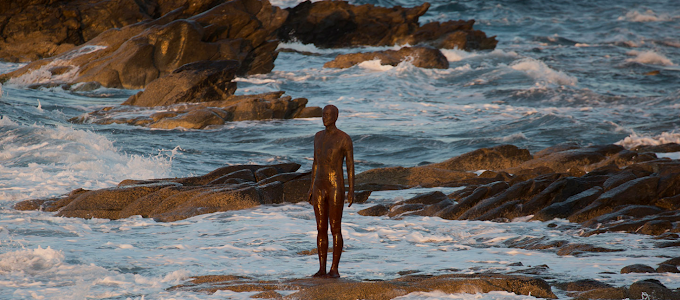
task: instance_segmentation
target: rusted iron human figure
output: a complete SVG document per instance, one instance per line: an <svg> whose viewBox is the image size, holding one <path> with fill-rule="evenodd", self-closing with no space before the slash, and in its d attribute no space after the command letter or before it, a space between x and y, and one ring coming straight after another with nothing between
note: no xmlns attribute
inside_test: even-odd
<svg viewBox="0 0 680 300"><path fill-rule="evenodd" d="M353 146L350 136L336 127L335 123L339 113L337 106L328 105L323 108L322 118L325 129L316 133L314 141L314 158L312 172L312 182L308 197L314 208L317 226L317 245L320 267L318 272L312 277L340 278L338 267L343 247L343 238L341 232L341 221L345 197L345 189L343 169L343 161L346 161L348 177L348 190L347 195L348 207L352 205L354 198L354 171ZM326 274L326 267L328 247L328 231L329 223L333 239L333 258L330 271Z"/></svg>

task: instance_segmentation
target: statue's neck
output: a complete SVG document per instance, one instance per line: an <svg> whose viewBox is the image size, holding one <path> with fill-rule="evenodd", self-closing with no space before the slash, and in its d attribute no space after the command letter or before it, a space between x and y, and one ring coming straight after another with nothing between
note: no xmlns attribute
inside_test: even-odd
<svg viewBox="0 0 680 300"><path fill-rule="evenodd" d="M332 133L338 130L335 124L333 124L326 126L326 129L325 129L327 133Z"/></svg>

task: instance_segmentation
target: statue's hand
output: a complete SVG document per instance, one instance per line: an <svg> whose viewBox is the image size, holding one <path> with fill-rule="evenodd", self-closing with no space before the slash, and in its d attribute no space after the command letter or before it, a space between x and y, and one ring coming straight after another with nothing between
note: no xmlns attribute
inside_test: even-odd
<svg viewBox="0 0 680 300"><path fill-rule="evenodd" d="M353 205L354 197L354 192L351 191L347 193L347 199L349 204L348 207L351 207L352 203Z"/></svg>

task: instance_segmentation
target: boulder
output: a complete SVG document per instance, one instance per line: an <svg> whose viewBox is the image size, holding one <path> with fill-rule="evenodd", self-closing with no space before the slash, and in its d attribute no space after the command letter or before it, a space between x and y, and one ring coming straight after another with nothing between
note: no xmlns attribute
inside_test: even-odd
<svg viewBox="0 0 680 300"><path fill-rule="evenodd" d="M240 65L239 61L231 60L224 60L220 61L200 61L184 65L176 69L169 74L151 82L144 91L138 93L132 96L121 105L131 105L147 107L162 106L166 106L181 103L207 102L225 100L235 92L236 88L236 83L232 81Z"/></svg>
<svg viewBox="0 0 680 300"><path fill-rule="evenodd" d="M625 267L621 269L620 273L622 274L633 273L656 273L655 269L649 266L642 264L633 264L635 265L630 265Z"/></svg>
<svg viewBox="0 0 680 300"><path fill-rule="evenodd" d="M389 207L386 206L381 204L379 204L359 211L357 213L363 216L381 216L386 215L389 211Z"/></svg>
<svg viewBox="0 0 680 300"><path fill-rule="evenodd" d="M410 61L414 66L422 68L428 68L447 69L449 65L447 58L439 50L426 47L404 47L398 50L388 50L371 52L343 54L339 55L332 61L325 63L323 67L330 68L348 68L365 61L375 60L379 60L381 65L387 65L396 66L400 63L406 60Z"/></svg>

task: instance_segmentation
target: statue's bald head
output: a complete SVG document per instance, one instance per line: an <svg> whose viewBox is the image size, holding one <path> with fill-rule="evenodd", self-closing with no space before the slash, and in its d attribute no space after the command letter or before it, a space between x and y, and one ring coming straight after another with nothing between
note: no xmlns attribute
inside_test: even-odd
<svg viewBox="0 0 680 300"><path fill-rule="evenodd" d="M337 120L339 113L339 111L337 107L333 105L328 105L324 107L322 114L322 118L324 126L334 125Z"/></svg>

